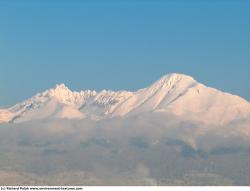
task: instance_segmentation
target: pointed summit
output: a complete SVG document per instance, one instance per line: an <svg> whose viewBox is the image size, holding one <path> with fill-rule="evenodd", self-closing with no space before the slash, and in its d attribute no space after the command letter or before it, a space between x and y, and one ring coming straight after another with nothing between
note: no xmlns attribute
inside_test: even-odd
<svg viewBox="0 0 250 191"><path fill-rule="evenodd" d="M190 76L182 74L174 73L170 73L162 77L150 86L147 89L147 94L155 94L161 92L162 96L164 93L165 95L176 90L178 91L178 94L182 92L184 92L191 87L192 87L198 84L199 83Z"/></svg>
<svg viewBox="0 0 250 191"><path fill-rule="evenodd" d="M175 73L171 73L164 76L147 88L142 89L136 92L134 96L122 103L119 108L115 111L116 114L121 116L125 115L129 113L135 114L149 112L156 110L164 104L165 108L170 103L177 99L183 94L190 88L198 84L192 77L182 74Z"/></svg>
<svg viewBox="0 0 250 191"><path fill-rule="evenodd" d="M59 84L58 83L55 87L54 89L53 87L53 90L58 91L72 91L63 83Z"/></svg>
<svg viewBox="0 0 250 191"><path fill-rule="evenodd" d="M67 88L65 84L63 83L59 83L61 84L56 84L55 88Z"/></svg>
<svg viewBox="0 0 250 191"><path fill-rule="evenodd" d="M61 83L63 84L58 84L55 86L56 87L49 90L48 89L48 93L49 97L54 97L62 101L64 101L68 100L73 97L74 97L74 93L67 87L66 88L65 84Z"/></svg>
<svg viewBox="0 0 250 191"><path fill-rule="evenodd" d="M165 86L165 87L167 86L171 88L171 87L176 86L178 85L176 84L181 84L185 85L186 84L190 84L197 83L195 79L193 77L183 74L175 73L172 73L168 74L164 76L163 76L157 81L152 85L155 86Z"/></svg>
<svg viewBox="0 0 250 191"><path fill-rule="evenodd" d="M190 79L194 80L193 77L190 76L185 74L179 73L170 73L168 74L167 74L161 77L160 79L178 79L176 80L183 79Z"/></svg>

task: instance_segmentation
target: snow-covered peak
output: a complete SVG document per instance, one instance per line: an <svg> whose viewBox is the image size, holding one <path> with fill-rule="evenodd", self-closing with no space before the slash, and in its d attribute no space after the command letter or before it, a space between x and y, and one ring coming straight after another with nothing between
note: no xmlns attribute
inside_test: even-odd
<svg viewBox="0 0 250 191"><path fill-rule="evenodd" d="M33 116L39 116L41 117L49 115L45 115L51 112L50 111L54 114L60 112L64 107L64 111L71 111L75 110L75 114L77 113L79 108L87 102L91 98L98 94L94 91L89 90L77 92L71 91L68 87L63 84L58 84L53 88L49 89L37 94L29 99L26 100L6 110L11 113L7 115L10 116L8 121L16 122L15 121L32 120ZM6 118L6 113L0 111L0 118ZM52 115L57 117L60 116L66 117L63 115ZM73 117L70 114L68 117L69 118ZM77 116L81 116L78 113ZM74 118L77 115L73 115ZM0 122L2 121L4 120L0 120Z"/></svg>
<svg viewBox="0 0 250 191"><path fill-rule="evenodd" d="M169 74L162 77L150 86L147 88L142 89L136 92L134 96L132 96L121 104L120 107L115 110L114 111L114 115L119 115L123 116L128 114L135 114L153 111L157 109L163 102L165 103L169 103L176 99L177 99L180 94L184 94L188 89L198 84L192 77L183 74L171 73L173 74Z"/></svg>
<svg viewBox="0 0 250 191"><path fill-rule="evenodd" d="M168 74L162 77L151 86L151 87L156 88L173 88L177 86L186 86L188 84L193 84L197 83L192 77L187 75L175 73L170 73L172 74Z"/></svg>
<svg viewBox="0 0 250 191"><path fill-rule="evenodd" d="M186 75L173 73L162 77L157 81L147 88L139 90L136 94L125 101L114 111L113 115L125 116L126 115L136 115L148 112L169 112L180 117L180 118L199 121L210 124L218 124L227 123L236 119L250 117L250 104L242 98L211 88L199 83L191 77Z"/></svg>
<svg viewBox="0 0 250 191"><path fill-rule="evenodd" d="M54 89L54 91L59 92L57 93L62 92L73 92L63 83L59 84L57 84Z"/></svg>
<svg viewBox="0 0 250 191"><path fill-rule="evenodd" d="M67 105L73 106L77 108L81 107L82 104L90 97L92 97L96 95L97 94L96 91L93 91L89 90L77 92L75 91L71 91L66 85L62 83L63 84L58 84L53 88L45 91L36 95L35 98L38 99L45 99L43 98L51 99L55 99L62 103L66 104Z"/></svg>
<svg viewBox="0 0 250 191"><path fill-rule="evenodd" d="M54 87L56 88L53 88L47 91L45 94L47 93L49 96L53 97L53 96L63 100L66 99L68 99L70 97L74 97L74 93L67 87L66 88L65 84L58 84Z"/></svg>
<svg viewBox="0 0 250 191"><path fill-rule="evenodd" d="M161 77L158 81L166 82L171 81L174 83L175 82L177 82L181 80L188 81L186 80L191 81L195 81L193 77L183 74L179 73L169 73L171 74L167 74Z"/></svg>

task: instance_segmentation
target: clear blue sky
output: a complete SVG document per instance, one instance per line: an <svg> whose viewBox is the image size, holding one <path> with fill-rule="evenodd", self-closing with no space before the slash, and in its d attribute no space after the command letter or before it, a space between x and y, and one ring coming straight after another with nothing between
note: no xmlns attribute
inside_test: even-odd
<svg viewBox="0 0 250 191"><path fill-rule="evenodd" d="M0 105L10 105L30 97L34 94L62 82L74 90L87 89L95 89L99 90L104 88L116 90L121 89L134 90L147 86L164 74L174 72L184 73L192 76L199 81L207 85L242 96L250 101L250 1L233 0L197 0L189 1L145 0L101 1L47 0L25 1L1 0L0 5Z"/></svg>

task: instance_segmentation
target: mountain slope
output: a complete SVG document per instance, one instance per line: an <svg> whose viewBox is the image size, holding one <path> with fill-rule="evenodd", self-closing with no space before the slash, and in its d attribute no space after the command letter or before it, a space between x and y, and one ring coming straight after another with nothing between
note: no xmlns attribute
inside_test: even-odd
<svg viewBox="0 0 250 191"><path fill-rule="evenodd" d="M147 112L169 112L181 117L182 118L192 120L197 120L209 124L223 124L232 121L236 119L249 117L250 111L250 104L242 98L207 87L199 83L189 76L178 74L171 74L163 77L148 88L138 91L132 97L121 104L113 114L122 116L128 114L132 115Z"/></svg>
<svg viewBox="0 0 250 191"><path fill-rule="evenodd" d="M174 73L164 76L147 88L139 90L135 92L121 91L116 92L104 90L99 92L89 90L77 92L73 92L67 88L64 84L58 85L54 88L50 89L38 94L31 98L6 110L0 110L0 123L7 122L20 122L38 119L49 118L56 118L79 119L88 118L97 120L119 116L128 116L139 115L143 113L153 112L157 113L161 112L170 113L175 115L183 120L200 122L206 124L214 124L219 125L228 123L240 119L249 118L250 114L250 104L245 100L237 96L222 92L199 83L189 76Z"/></svg>

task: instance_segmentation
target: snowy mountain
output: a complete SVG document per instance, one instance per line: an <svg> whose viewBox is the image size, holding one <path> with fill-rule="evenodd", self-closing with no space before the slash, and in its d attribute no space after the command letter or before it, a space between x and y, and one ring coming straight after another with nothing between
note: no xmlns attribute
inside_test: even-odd
<svg viewBox="0 0 250 191"><path fill-rule="evenodd" d="M136 92L133 97L131 97L119 106L113 114L117 115L138 114L146 112L169 112L181 117L184 118L201 121L205 123L214 123L216 124L225 123L241 118L249 117L250 111L250 104L245 100L237 96L222 92L212 88L207 87L199 83L189 76L178 74L171 74L163 77L148 88Z"/></svg>
<svg viewBox="0 0 250 191"><path fill-rule="evenodd" d="M142 89L135 92L121 91L116 92L104 90L99 92L89 90L77 92L72 91L63 84L58 85L54 88L50 89L38 94L31 98L21 103L7 109L0 109L0 123L10 122L17 123L26 121L30 121L38 119L53 118L80 119L88 118L94 120L98 120L120 116L123 117L138 115L145 113L167 113L172 114L182 119L190 121L195 121L206 124L224 124L241 119L249 118L250 114L250 103L240 97L211 88L199 83L189 76L174 73L164 76L147 88Z"/></svg>
<svg viewBox="0 0 250 191"><path fill-rule="evenodd" d="M89 180L91 185L99 185L92 180L96 180L101 185L111 184L120 185L131 185L133 181L143 181L133 184L138 185L150 184L157 185L184 185L188 182L192 185L207 185L210 181L211 185L225 185L229 184L250 185L250 170L249 166L250 146L250 103L240 97L211 88L197 82L192 77L181 74L170 74L163 77L148 87L134 92L122 91L117 92L105 90L98 92L89 90L77 92L72 91L63 84L57 85L53 88L38 94L23 102L6 109L0 108L0 140L1 150L0 175L5 183L8 176L12 174L12 181L15 185L18 179L23 180L26 184L35 180L47 185L51 181L52 185L68 179L68 184L77 184L82 185L82 180Z"/></svg>

